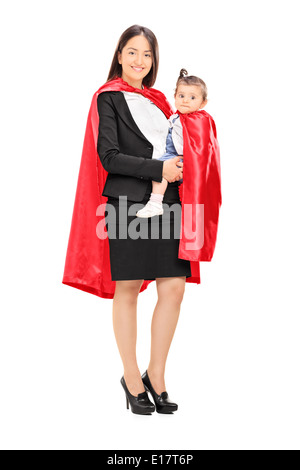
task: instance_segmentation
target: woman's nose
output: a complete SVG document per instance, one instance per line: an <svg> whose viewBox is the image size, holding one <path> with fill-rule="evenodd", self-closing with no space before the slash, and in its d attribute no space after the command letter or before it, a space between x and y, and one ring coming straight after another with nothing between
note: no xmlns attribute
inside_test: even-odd
<svg viewBox="0 0 300 470"><path fill-rule="evenodd" d="M142 65L142 55L137 55L136 58L135 63L137 66Z"/></svg>

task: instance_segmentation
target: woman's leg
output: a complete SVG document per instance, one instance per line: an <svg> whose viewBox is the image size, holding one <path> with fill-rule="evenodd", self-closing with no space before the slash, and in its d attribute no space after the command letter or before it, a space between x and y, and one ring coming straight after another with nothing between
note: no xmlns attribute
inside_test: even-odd
<svg viewBox="0 0 300 470"><path fill-rule="evenodd" d="M147 370L149 378L155 391L159 394L166 390L164 378L165 366L169 349L174 335L178 320L182 301L185 289L186 276L181 277L157 278L156 281L158 296L158 300L153 315L151 329L151 353L149 365Z"/></svg>
<svg viewBox="0 0 300 470"><path fill-rule="evenodd" d="M140 372L138 367L136 355L137 325L137 299L143 280L129 280L127 281L116 281L116 287L113 302L113 324L114 332L118 348L120 353L124 368L124 378L129 391L135 396L145 391Z"/></svg>

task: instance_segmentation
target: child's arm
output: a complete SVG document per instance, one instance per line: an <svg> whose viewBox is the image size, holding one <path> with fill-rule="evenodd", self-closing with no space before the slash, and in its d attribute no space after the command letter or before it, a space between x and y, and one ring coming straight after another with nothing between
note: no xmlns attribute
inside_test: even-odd
<svg viewBox="0 0 300 470"><path fill-rule="evenodd" d="M172 133L172 138L174 145L175 148L179 156L182 156L181 160L182 162L183 156L183 131L181 122L179 116L174 122L173 124Z"/></svg>

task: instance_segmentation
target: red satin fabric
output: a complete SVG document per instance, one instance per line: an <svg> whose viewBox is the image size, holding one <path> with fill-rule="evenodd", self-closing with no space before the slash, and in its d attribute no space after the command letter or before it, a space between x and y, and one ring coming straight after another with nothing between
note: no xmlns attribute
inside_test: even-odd
<svg viewBox="0 0 300 470"><path fill-rule="evenodd" d="M108 238L99 239L96 233L99 216L96 212L99 205L106 203L107 199L102 193L106 179L107 173L101 164L97 151L99 116L97 108L97 98L100 93L106 91L128 91L141 93L159 107L168 118L173 114L173 110L163 94L158 90L146 87L142 90L132 87L120 78L116 78L101 86L93 96L88 116L84 140L73 212L62 283L101 297L112 299L115 291L115 281L111 280ZM190 127L186 116L181 115L184 132L184 182L179 187L179 192L182 203L192 200L194 191L197 199L202 201L203 190L199 190L197 180L193 172L198 165L197 176L202 172L200 162L205 165L206 175L215 177L215 166L207 163L211 158L199 158L200 147L194 144L197 132L196 120L194 125ZM185 281L200 284L200 267L199 260L190 259L191 253L187 250L186 241L183 237L179 245L179 257L191 260L191 276ZM145 279L139 292L144 291L152 281ZM210 253L212 256L211 230L208 230ZM201 173L201 184L203 187L204 181ZM192 130L192 138L188 135Z"/></svg>
<svg viewBox="0 0 300 470"><path fill-rule="evenodd" d="M215 123L212 117L203 109L189 114L182 114L176 111L179 115L183 129L183 183L179 188L179 192L182 203L181 236L178 257L192 261L211 261L215 248L217 233L220 207L222 203L221 184L220 154Z"/></svg>

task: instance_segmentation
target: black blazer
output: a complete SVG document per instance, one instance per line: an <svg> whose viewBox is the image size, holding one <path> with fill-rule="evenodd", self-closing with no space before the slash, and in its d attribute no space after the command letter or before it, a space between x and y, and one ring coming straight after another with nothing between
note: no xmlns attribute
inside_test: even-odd
<svg viewBox="0 0 300 470"><path fill-rule="evenodd" d="M117 198L121 195L126 195L129 200L138 202L143 200L147 191L151 190L151 180L162 182L162 177L163 161L152 158L153 146L142 133L133 118L125 98L121 91L111 91L100 93L97 99L97 105L99 117L99 128L97 144L97 149L100 160L104 168L108 173L102 196L111 196ZM169 183L164 197L164 202L169 202L170 199L174 200L174 190L178 189L178 180L172 183Z"/></svg>

